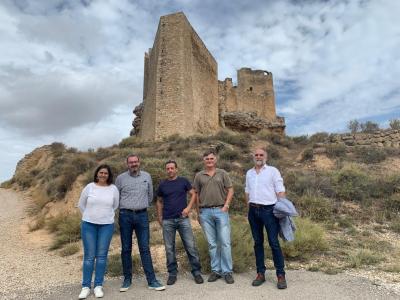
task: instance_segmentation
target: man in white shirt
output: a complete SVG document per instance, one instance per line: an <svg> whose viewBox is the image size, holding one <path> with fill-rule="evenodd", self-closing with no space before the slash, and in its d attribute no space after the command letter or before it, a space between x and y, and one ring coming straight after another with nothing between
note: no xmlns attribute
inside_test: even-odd
<svg viewBox="0 0 400 300"><path fill-rule="evenodd" d="M258 148L253 153L255 166L246 172L245 198L249 209L248 214L248 218L254 241L254 248L256 259L257 275L256 279L252 282L252 286L258 286L265 282L265 273L266 269L264 259L264 226L267 232L269 245L272 251L273 259L277 277L277 288L282 289L287 288L284 267L284 259L278 238L279 228L279 221L273 214L273 207L278 200L285 197L285 189L280 172L274 167L266 165L267 153L262 149Z"/></svg>

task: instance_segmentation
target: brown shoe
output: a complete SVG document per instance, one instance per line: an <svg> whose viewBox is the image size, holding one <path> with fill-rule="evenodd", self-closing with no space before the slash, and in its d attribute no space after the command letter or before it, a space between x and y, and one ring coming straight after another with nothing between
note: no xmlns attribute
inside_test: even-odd
<svg viewBox="0 0 400 300"><path fill-rule="evenodd" d="M262 273L257 273L257 276L255 280L253 280L252 285L253 286L259 286L265 282L265 275Z"/></svg>
<svg viewBox="0 0 400 300"><path fill-rule="evenodd" d="M281 274L279 275L277 275L277 288L280 289L286 289L287 287L287 283L285 277L285 275Z"/></svg>

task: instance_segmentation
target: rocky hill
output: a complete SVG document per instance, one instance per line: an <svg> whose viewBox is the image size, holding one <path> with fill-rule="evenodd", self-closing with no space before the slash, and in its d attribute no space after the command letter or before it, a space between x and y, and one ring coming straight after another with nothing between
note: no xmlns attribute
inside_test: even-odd
<svg viewBox="0 0 400 300"><path fill-rule="evenodd" d="M156 188L161 179L165 177L163 168L165 160L174 159L178 162L180 174L192 179L195 173L202 169L201 152L211 147L217 150L219 155L218 166L228 171L234 182L235 196L231 209L233 230L233 240L240 240L234 247L234 257L242 257L235 261L236 271L248 269L252 264L242 260L251 260L252 253L251 238L246 226L243 183L245 171L252 167L251 149L257 145L266 147L269 154L269 163L278 167L282 172L290 199L294 202L301 214L297 221L300 229L294 243L284 244L284 252L292 268L307 268L311 270L322 270L328 273L335 273L345 270L373 270L389 280L400 281L400 151L394 142L388 148L380 145L347 145L346 140L322 132L312 136L284 137L261 131L253 135L223 131L213 136L193 136L185 139L176 135L160 142L142 142L135 137L130 137L111 147L84 152L56 143L38 148L21 160L12 179L1 185L23 191L34 198L28 212L31 219L31 230L45 230L54 233L54 242L51 247L62 253L79 251L79 215L75 207L82 187L92 180L95 167L100 163L109 163L116 174L125 170L125 159L129 153L138 153L141 157L142 167L151 174ZM162 238L156 230L152 234L153 244L162 243ZM150 212L154 218L154 208ZM206 244L203 249L206 254Z"/></svg>

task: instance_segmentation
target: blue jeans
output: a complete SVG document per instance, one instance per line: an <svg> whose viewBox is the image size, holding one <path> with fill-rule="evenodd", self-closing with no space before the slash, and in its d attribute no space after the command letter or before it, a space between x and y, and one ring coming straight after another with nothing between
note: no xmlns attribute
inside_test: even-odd
<svg viewBox="0 0 400 300"><path fill-rule="evenodd" d="M107 263L107 256L114 229L114 224L95 224L83 221L81 223L81 236L84 250L83 267L83 274L82 287L91 287L91 282L95 264L96 265L95 270L94 286L102 286Z"/></svg>
<svg viewBox="0 0 400 300"><path fill-rule="evenodd" d="M211 270L216 273L223 275L232 273L232 257L231 252L230 229L230 221L228 212L223 212L220 208L206 208L200 209L200 222L208 242L210 259L211 261Z"/></svg>
<svg viewBox="0 0 400 300"><path fill-rule="evenodd" d="M266 269L264 251L264 226L267 233L269 245L272 251L273 260L277 275L285 275L284 266L284 258L279 244L278 235L280 228L278 219L273 214L273 209L274 205L268 205L261 207L254 207L250 205L248 214L248 218L250 225L254 242L254 247L256 262L257 273L265 273Z"/></svg>
<svg viewBox="0 0 400 300"><path fill-rule="evenodd" d="M134 230L137 238L139 251L143 268L148 284L152 283L156 280L149 245L150 234L148 216L147 211L137 213L132 211L122 209L119 213L119 220L121 243L122 248L121 253L121 257L123 269L123 273L125 280L132 280L132 239L133 232Z"/></svg>
<svg viewBox="0 0 400 300"><path fill-rule="evenodd" d="M197 275L201 273L201 268L198 251L196 247L191 225L189 218L177 218L173 219L169 219L163 220L162 224L163 230L163 235L165 246L167 262L167 269L170 275L176 275L178 271L177 266L175 243L176 231L178 231L182 241L185 250L192 268L191 272L193 276Z"/></svg>

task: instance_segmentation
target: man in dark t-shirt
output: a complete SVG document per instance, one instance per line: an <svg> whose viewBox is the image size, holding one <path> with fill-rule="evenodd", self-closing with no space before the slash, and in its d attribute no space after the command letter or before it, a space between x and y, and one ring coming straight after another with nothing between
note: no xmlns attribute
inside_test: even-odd
<svg viewBox="0 0 400 300"><path fill-rule="evenodd" d="M196 197L187 204L187 194L193 194L193 190L191 184L186 178L177 176L178 170L176 161L167 161L165 167L168 178L162 181L159 186L157 192L157 209L158 221L162 227L167 261L167 268L169 275L166 285L172 285L176 282L178 273L175 246L175 241L176 231L178 231L192 268L191 271L197 284L203 283L203 279L201 275L201 267L199 259L199 255L194 238L189 217L189 212L194 204Z"/></svg>

